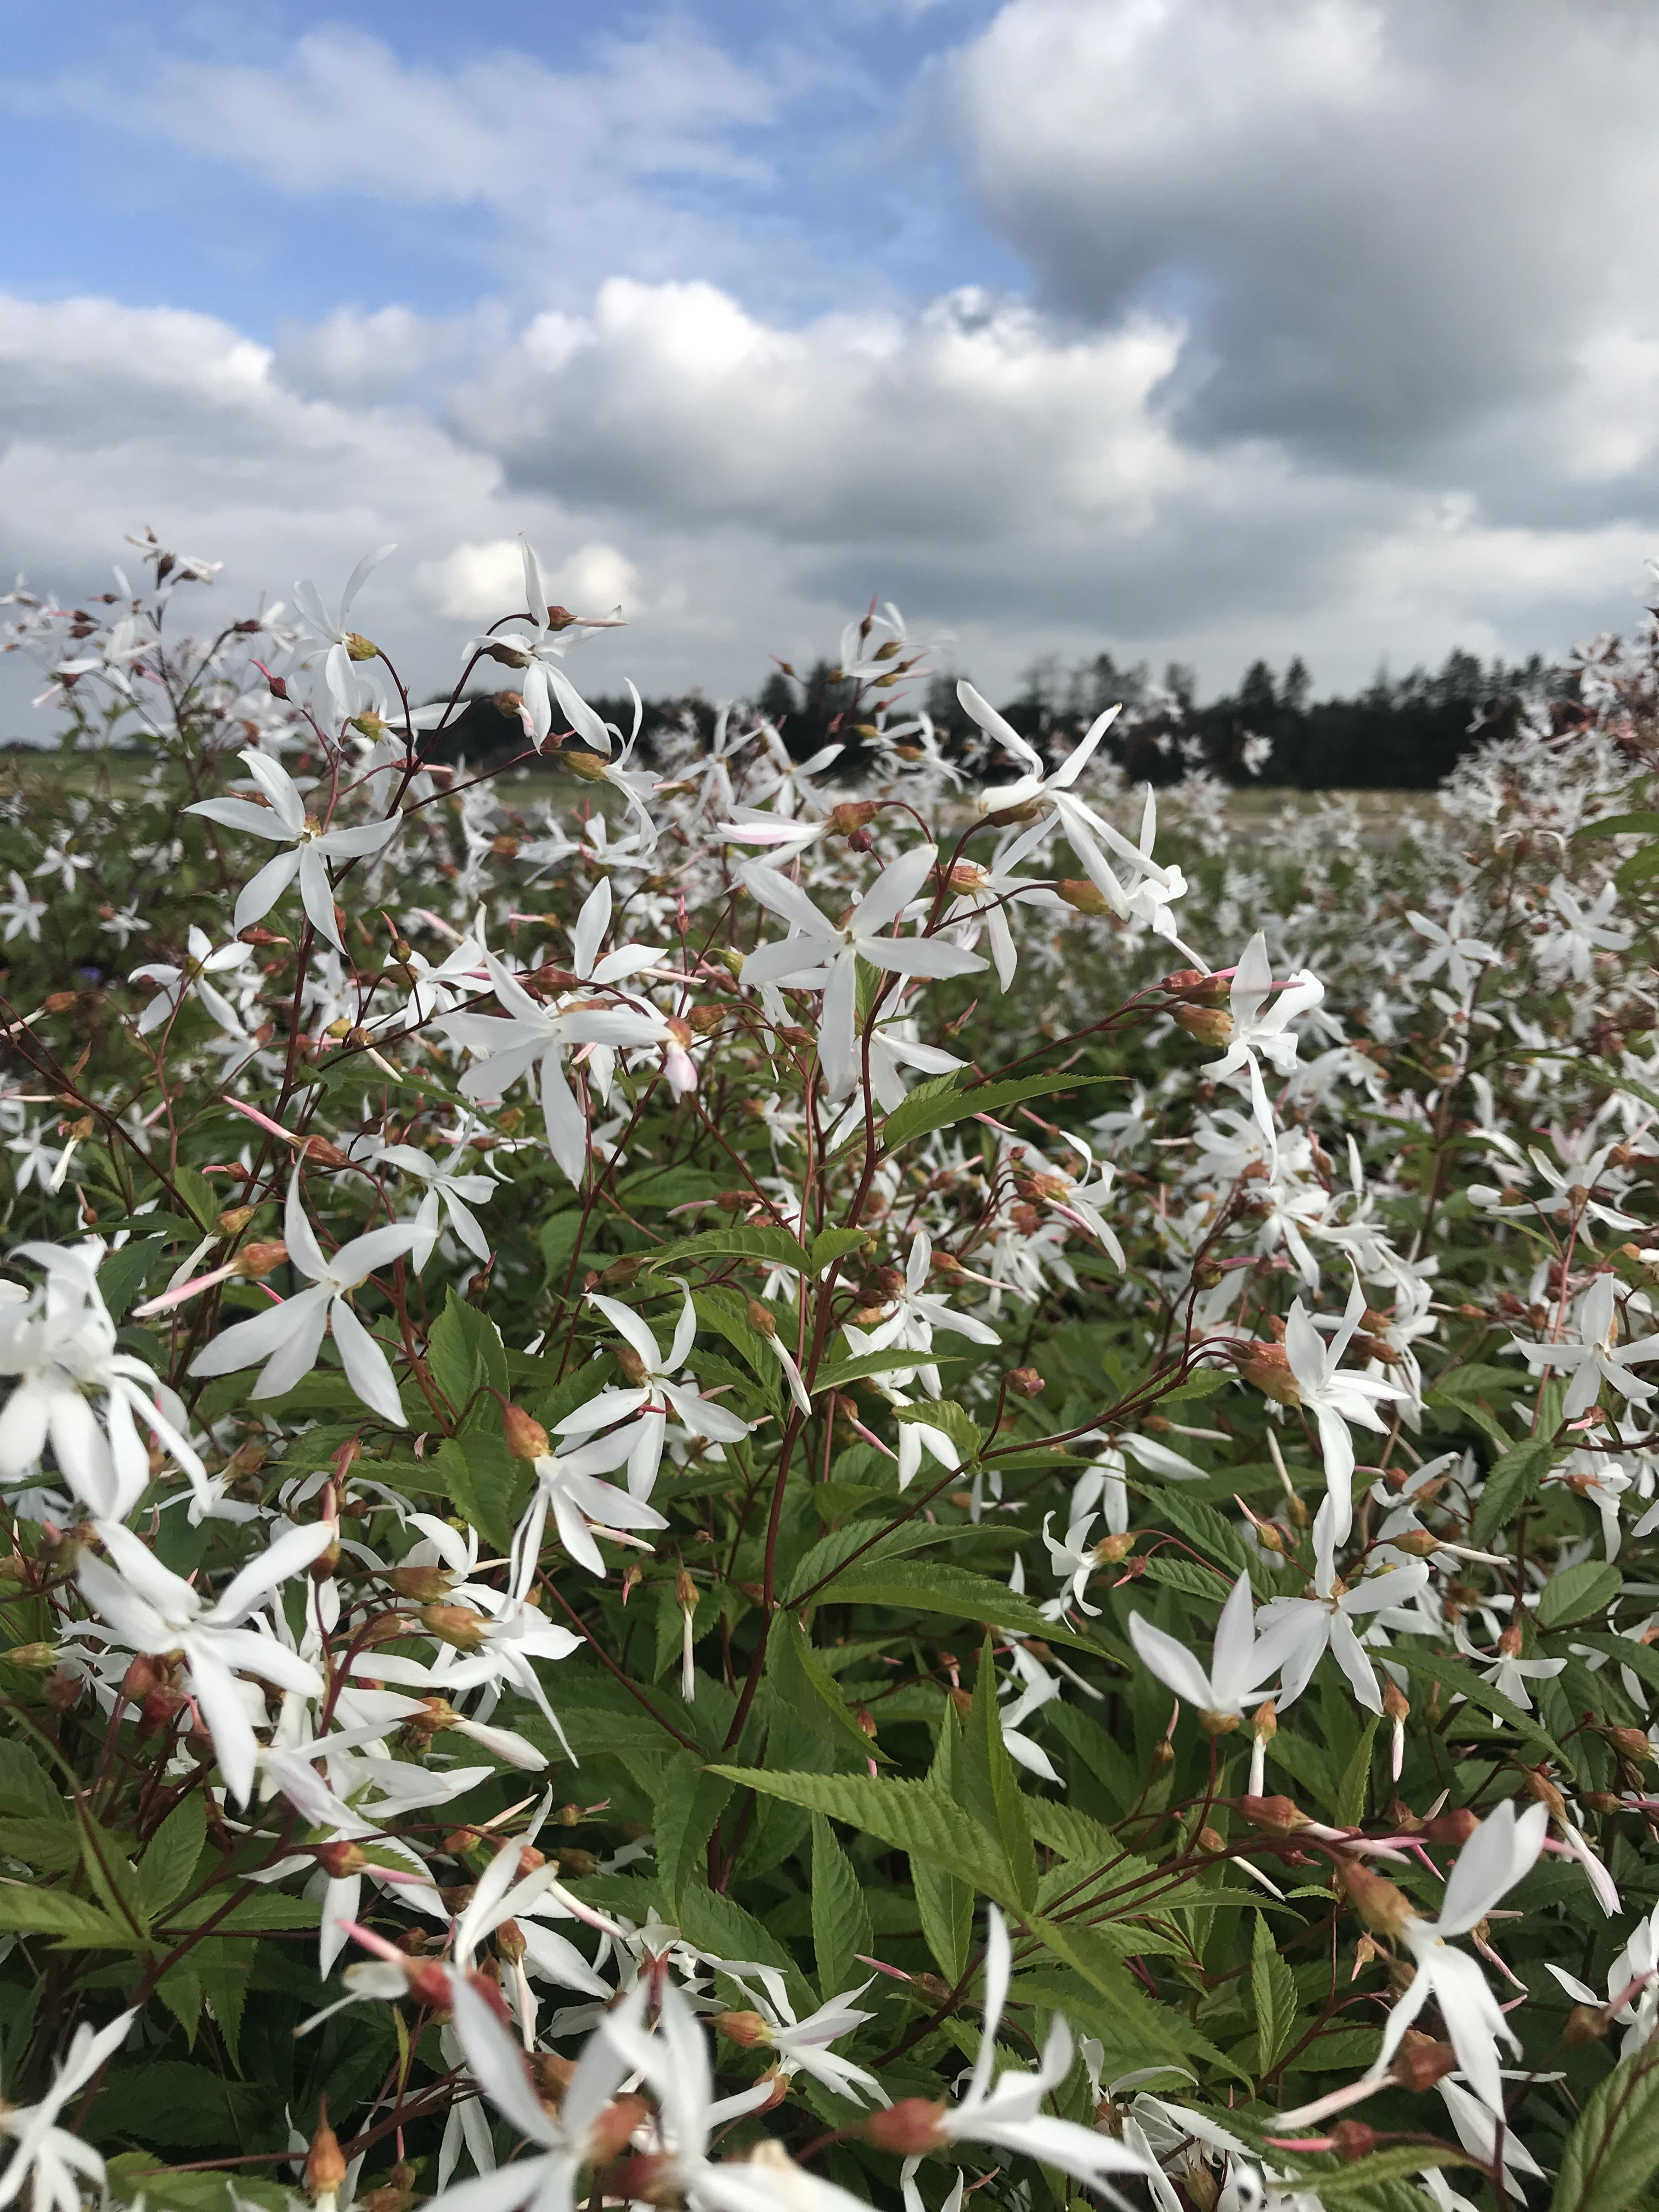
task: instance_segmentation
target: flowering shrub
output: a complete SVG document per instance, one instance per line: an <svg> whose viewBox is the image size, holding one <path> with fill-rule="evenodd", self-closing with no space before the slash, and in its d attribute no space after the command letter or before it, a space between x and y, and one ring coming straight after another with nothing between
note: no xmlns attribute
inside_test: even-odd
<svg viewBox="0 0 1659 2212"><path fill-rule="evenodd" d="M637 744L589 708L566 656L596 625L548 605L541 581L470 650L523 746L499 773L431 764L460 699L415 708L386 658L315 595L191 643L178 610L212 572L148 544L153 585L65 611L18 598L10 648L43 661L64 747L14 775L1 828L9 1263L0 1296L6 1559L0 1569L0 2203L341 2204L481 2212L630 2202L744 2212L877 2204L1197 2208L1631 2204L1659 2167L1659 1908L1650 1711L1659 1693L1651 1189L1659 1091L1644 911L1651 663L1604 644L1583 669L1584 726L1512 737L1380 836L1337 803L1246 835L1198 773L1152 813L1088 738L1048 759L964 687L981 751L954 758L902 699L919 651L890 611L842 638L851 754L796 762L752 714Z"/></svg>

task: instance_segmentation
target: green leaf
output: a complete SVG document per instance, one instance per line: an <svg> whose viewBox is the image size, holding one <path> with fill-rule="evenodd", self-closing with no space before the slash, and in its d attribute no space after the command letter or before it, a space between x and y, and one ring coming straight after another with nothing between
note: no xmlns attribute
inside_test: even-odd
<svg viewBox="0 0 1659 2212"><path fill-rule="evenodd" d="M916 1085L904 1102L885 1118L877 1133L883 1152L888 1155L915 1137L949 1126L978 1114L992 1114L1027 1099L1120 1079L1097 1075L1071 1073L1004 1079L968 1089L932 1093L928 1085Z"/></svg>
<svg viewBox="0 0 1659 2212"><path fill-rule="evenodd" d="M811 1265L806 1249L787 1230L768 1224L746 1224L705 1231L651 1251L646 1259L648 1270L654 1271L696 1259L748 1259L772 1267L786 1267L798 1273L810 1273Z"/></svg>
<svg viewBox="0 0 1659 2212"><path fill-rule="evenodd" d="M1536 1495L1539 1482L1553 1462L1554 1449L1545 1437L1534 1437L1514 1445L1499 1457L1490 1470L1473 1520L1472 1533L1475 1545L1487 1548L1492 1537L1511 1521L1523 1502Z"/></svg>
<svg viewBox="0 0 1659 2212"><path fill-rule="evenodd" d="M73 1817L71 1809L64 1802L55 1785L30 1748L14 1736L0 1736L0 1800L9 1814L40 1814L67 1822Z"/></svg>
<svg viewBox="0 0 1659 2212"><path fill-rule="evenodd" d="M1088 1639L1047 1619L1030 1601L987 1577L941 1563L906 1561L869 1564L860 1559L833 1584L833 1602L846 1605L867 1605L904 1613L938 1613L1098 1653Z"/></svg>
<svg viewBox="0 0 1659 2212"><path fill-rule="evenodd" d="M748 1318L747 1302L734 1293L718 1288L699 1288L693 1292L693 1306L701 1327L715 1330L738 1351L752 1371L764 1400L775 1407L781 1389L781 1371L775 1353Z"/></svg>
<svg viewBox="0 0 1659 2212"><path fill-rule="evenodd" d="M820 2001L825 2002L861 1978L854 1970L857 1956L872 1952L874 1941L869 1909L855 1869L823 1814L812 1815L811 1911L812 1937Z"/></svg>
<svg viewBox="0 0 1659 2212"><path fill-rule="evenodd" d="M1659 835L1659 812L1638 811L1611 816L1579 826L1573 835L1577 840L1619 835Z"/></svg>
<svg viewBox="0 0 1659 2212"><path fill-rule="evenodd" d="M965 1970L972 1940L975 1892L967 1881L915 1854L908 1860L917 1908L925 1942L943 1977L954 1986Z"/></svg>
<svg viewBox="0 0 1659 2212"><path fill-rule="evenodd" d="M793 1615L786 1610L773 1620L767 1648L766 1671L773 1687L787 1710L817 1737L862 1764L872 1757L884 1763L886 1758L854 1719L835 1680L817 1660Z"/></svg>
<svg viewBox="0 0 1659 2212"><path fill-rule="evenodd" d="M720 1766L710 1770L732 1782L839 1820L952 1874L1003 1905L1017 1908L1013 1881L997 1844L945 1794L928 1783Z"/></svg>
<svg viewBox="0 0 1659 2212"><path fill-rule="evenodd" d="M1585 1560L1566 1569L1546 1582L1537 1610L1537 1620L1544 1628L1553 1628L1561 1624L1603 1613L1617 1599L1622 1589L1622 1576L1612 1563Z"/></svg>
<svg viewBox="0 0 1659 2212"><path fill-rule="evenodd" d="M810 1248L811 1267L815 1277L821 1277L833 1262L872 1243L872 1233L867 1229L836 1227L824 1230L815 1237Z"/></svg>
<svg viewBox="0 0 1659 2212"><path fill-rule="evenodd" d="M59 1890L19 1885L0 1885L0 1931L55 1936L64 1940L65 1948L142 1949L143 1939L97 1905Z"/></svg>
<svg viewBox="0 0 1659 2212"><path fill-rule="evenodd" d="M956 1791L983 1827L998 1838L1012 1876L1020 1906L1030 1909L1037 1893L1037 1869L1030 1817L1002 1735L994 1661L988 1635L981 1652L971 1711L954 1751L953 1776Z"/></svg>
<svg viewBox="0 0 1659 2212"><path fill-rule="evenodd" d="M511 1542L520 1487L528 1489L529 1469L507 1451L503 1437L480 1428L446 1439L431 1462L443 1492L464 1516L498 1551L506 1552Z"/></svg>
<svg viewBox="0 0 1659 2212"><path fill-rule="evenodd" d="M1293 2039L1297 2007L1295 1977L1279 1951L1277 1938L1265 1914L1256 1914L1251 1958L1251 1986L1258 2044L1258 2075L1267 2076Z"/></svg>
<svg viewBox="0 0 1659 2212"><path fill-rule="evenodd" d="M915 1351L887 1351L821 1363L811 1387L815 1394L841 1388L865 1377L917 1366L918 1356ZM939 1369L966 1364L965 1356L928 1352L927 1363Z"/></svg>
<svg viewBox="0 0 1659 2212"><path fill-rule="evenodd" d="M711 1891L705 1881L690 1881L679 1895L677 1908L677 1922L690 1942L715 1957L733 1961L755 1962L777 1967L789 1978L797 2001L809 1996L805 1979L786 1948L753 1916L730 1897Z"/></svg>
<svg viewBox="0 0 1659 2212"><path fill-rule="evenodd" d="M1615 873L1613 879L1615 884L1621 892L1629 892L1659 872L1659 842L1644 847L1624 862Z"/></svg>
<svg viewBox="0 0 1659 2212"><path fill-rule="evenodd" d="M163 1257L166 1240L155 1235L134 1239L109 1255L97 1269L98 1287L112 1318L118 1322L124 1321L152 1267ZM106 1233L100 1224L100 1235Z"/></svg>
<svg viewBox="0 0 1659 2212"><path fill-rule="evenodd" d="M1320 2204L1330 2208L1352 2208L1352 2212L1393 2212L1396 2204L1418 2208L1429 2202L1424 2191L1413 2190L1401 2196L1394 2186L1425 2170L1474 2166L1477 2161L1461 2151L1438 2143L1389 2147L1346 2166L1332 2161L1322 2165L1316 2172L1304 2175Z"/></svg>
<svg viewBox="0 0 1659 2212"><path fill-rule="evenodd" d="M667 1768L653 1805L653 1836L665 1917L676 1917L683 1889L696 1877L706 1881L707 1847L732 1788L723 1771L706 1767L690 1752L681 1752Z"/></svg>
<svg viewBox="0 0 1659 2212"><path fill-rule="evenodd" d="M1410 1650L1403 1642L1392 1648L1390 1658L1411 1673L1437 1682L1493 1717L1559 1763L1576 1780L1577 1769L1562 1747L1528 1715L1464 1664Z"/></svg>
<svg viewBox="0 0 1659 2212"><path fill-rule="evenodd" d="M1612 2071L1588 2099L1565 2148L1551 2212L1623 2212L1636 2203L1659 2164L1659 2049L1650 2041Z"/></svg>
<svg viewBox="0 0 1659 2212"><path fill-rule="evenodd" d="M46 1874L66 1874L80 1864L80 1838L76 1826L63 1820L37 1817L16 1819L0 1819L0 1856L15 1858Z"/></svg>
<svg viewBox="0 0 1659 2212"><path fill-rule="evenodd" d="M264 2212L286 2212L293 2199L279 2185L250 2178L246 2169L237 2169L234 2174L189 2172L171 2172L157 2166L154 2154L137 2150L106 2160L106 2179L110 2193L119 2202L155 2209L155 2212L238 2212L239 2204L252 2203Z"/></svg>
<svg viewBox="0 0 1659 2212"><path fill-rule="evenodd" d="M1340 1825L1356 1828L1363 1825L1370 1783L1372 1750L1380 1720L1377 1716L1371 1716L1340 1779L1337 1793L1337 1810Z"/></svg>
<svg viewBox="0 0 1659 2212"><path fill-rule="evenodd" d="M1244 2079L1238 2068L1176 2010L1147 1996L1127 1969L1119 1932L1109 1926L1096 1929L1074 1921L1030 1916L1027 1923L1030 1933L1108 1999L1111 2009L1119 2018L1122 2036L1146 2054L1143 2063L1167 2060L1183 2064L1198 2056L1218 2068Z"/></svg>
<svg viewBox="0 0 1659 2212"><path fill-rule="evenodd" d="M125 2136L167 2147L221 2153L250 2136L269 2135L270 2124L267 2089L261 2084L229 2082L206 2066L179 2059L159 2058L129 2066L111 2075L94 2106L89 2132L95 2137Z"/></svg>
<svg viewBox="0 0 1659 2212"><path fill-rule="evenodd" d="M447 1293L444 1310L431 1330L427 1349L427 1364L437 1387L459 1416L478 1392L490 1387L506 1394L508 1378L500 1334L489 1316L459 1298L453 1288Z"/></svg>
<svg viewBox="0 0 1659 2212"><path fill-rule="evenodd" d="M921 1425L933 1427L942 1431L956 1447L965 1463L976 1457L983 1441L983 1431L958 1403L948 1399L894 1408L894 1418L899 1424Z"/></svg>
<svg viewBox="0 0 1659 2212"><path fill-rule="evenodd" d="M275 1932L316 1929L321 1917L318 1903L302 1898L272 1893L242 1899L227 1912L222 1912L223 1899L211 1894L191 1900L185 1906L164 1917L171 1929L188 1929L214 1921L214 1934Z"/></svg>
<svg viewBox="0 0 1659 2212"><path fill-rule="evenodd" d="M856 1553L859 1569L938 1544L969 1540L985 1533L968 1528L935 1525L916 1516L879 1533L869 1521L840 1528L814 1543L795 1566L783 1603L788 1606L799 1606L817 1583L833 1584L837 1571ZM830 1601L826 1591L821 1601Z"/></svg>
<svg viewBox="0 0 1659 2212"><path fill-rule="evenodd" d="M191 1879L205 1840L205 1810L200 1792L193 1792L181 1802L150 1839L138 1866L138 1885L146 1910L153 1917L174 1902Z"/></svg>

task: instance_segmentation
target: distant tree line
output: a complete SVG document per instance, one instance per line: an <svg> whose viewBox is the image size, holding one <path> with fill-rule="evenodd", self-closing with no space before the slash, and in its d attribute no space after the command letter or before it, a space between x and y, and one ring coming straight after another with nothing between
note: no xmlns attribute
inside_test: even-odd
<svg viewBox="0 0 1659 2212"><path fill-rule="evenodd" d="M1048 751L1070 742L1109 705L1124 707L1108 741L1112 756L1134 780L1168 783L1200 764L1228 779L1300 788L1433 788L1472 747L1513 730L1524 710L1542 702L1559 729L1578 721L1575 672L1550 665L1540 654L1512 665L1454 650L1437 672L1419 667L1397 678L1383 672L1356 694L1314 699L1309 671L1298 656L1279 675L1261 659L1250 665L1235 692L1200 702L1194 670L1174 662L1155 680L1145 664L1123 667L1105 652L1067 667L1053 659L1034 664L1000 708L1012 726ZM830 781L856 781L866 743L860 726L871 708L830 663L821 661L802 675L774 669L752 703L778 727L793 757L801 760L835 741L847 749ZM486 767L526 748L512 694L472 696L441 738L423 745L429 757ZM894 721L926 711L951 751L973 749L978 733L957 702L955 673L943 673L894 697ZM713 735L716 707L698 693L646 702L641 745L648 757L665 729L695 726L706 743ZM632 701L595 695L590 703L625 732L632 726Z"/></svg>

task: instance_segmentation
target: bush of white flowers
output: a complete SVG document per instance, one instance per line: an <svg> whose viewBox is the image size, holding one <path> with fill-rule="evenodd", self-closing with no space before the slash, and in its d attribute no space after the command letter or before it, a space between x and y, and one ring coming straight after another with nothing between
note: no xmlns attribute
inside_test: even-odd
<svg viewBox="0 0 1659 2212"><path fill-rule="evenodd" d="M1125 787L1099 724L1056 757L962 687L981 746L958 757L902 700L920 653L891 610L842 637L843 727L805 762L750 711L640 739L594 712L568 656L598 624L552 606L527 549L525 602L472 644L453 699L418 707L343 600L185 632L213 571L146 543L147 584L60 609L14 593L9 650L41 663L63 745L12 768L0 819L6 1255L0 1291L0 2202L454 2212L643 2203L713 2212L1111 2205L1173 2212L1534 2205L1597 2212L1659 2198L1659 1575L1653 1181L1659 1124L1645 795L1659 739L1650 650L1600 644L1581 666L1582 727L1523 729L1381 827L1334 801L1245 828L1200 771L1152 796ZM443 741L483 677L519 750L483 774Z"/></svg>

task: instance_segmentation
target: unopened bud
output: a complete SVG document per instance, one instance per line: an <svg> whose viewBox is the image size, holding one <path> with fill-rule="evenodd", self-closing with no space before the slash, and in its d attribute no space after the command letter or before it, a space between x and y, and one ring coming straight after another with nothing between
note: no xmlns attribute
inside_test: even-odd
<svg viewBox="0 0 1659 2212"><path fill-rule="evenodd" d="M841 802L831 810L827 821L828 834L834 836L848 836L854 830L865 828L875 818L878 808L874 801Z"/></svg>
<svg viewBox="0 0 1659 2212"><path fill-rule="evenodd" d="M1064 903L1080 913L1093 917L1107 917L1115 911L1105 894L1091 879L1059 879L1054 887Z"/></svg>
<svg viewBox="0 0 1659 2212"><path fill-rule="evenodd" d="M369 1863L359 1844L349 1840L337 1838L312 1848L318 1863L332 1880L343 1880L358 1873Z"/></svg>
<svg viewBox="0 0 1659 2212"><path fill-rule="evenodd" d="M770 2045L772 2038L768 2024L761 2014L752 2010L736 2010L714 2015L712 2025L715 2032L742 2049L754 2049Z"/></svg>
<svg viewBox="0 0 1659 2212"><path fill-rule="evenodd" d="M422 1605L418 1616L422 1628L442 1643L462 1652L471 1653L482 1649L483 1642L483 1626L478 1615L467 1607L434 1602Z"/></svg>
<svg viewBox="0 0 1659 2212"><path fill-rule="evenodd" d="M397 1567L387 1573L386 1579L398 1596L429 1607L441 1606L455 1583L455 1576L449 1571L435 1565L418 1565Z"/></svg>
<svg viewBox="0 0 1659 2212"><path fill-rule="evenodd" d="M1403 1692L1392 1682L1385 1680L1383 1687L1383 1712L1391 1722L1403 1722L1409 1715L1411 1709L1409 1702Z"/></svg>
<svg viewBox="0 0 1659 2212"><path fill-rule="evenodd" d="M1365 2124L1353 2120L1343 2120L1332 2131L1332 2142L1338 2156L1346 2164L1352 2164L1374 2154L1380 2140L1376 2130Z"/></svg>
<svg viewBox="0 0 1659 2212"><path fill-rule="evenodd" d="M1026 1398L1035 1398L1042 1394L1045 1385L1042 1374L1035 1367L1021 1366L1011 1370L1006 1379L1011 1392Z"/></svg>
<svg viewBox="0 0 1659 2212"><path fill-rule="evenodd" d="M1604 2039L1611 2025L1606 2008L1578 2002L1570 2010L1562 2032L1563 2040L1571 2045L1583 2046Z"/></svg>
<svg viewBox="0 0 1659 2212"><path fill-rule="evenodd" d="M319 2100L319 2123L310 2145L303 2175L305 2186L314 2199L332 2201L346 2179L347 2166L336 2136L328 2121L326 2095Z"/></svg>
<svg viewBox="0 0 1659 2212"><path fill-rule="evenodd" d="M1267 1833L1286 1835L1309 1825L1307 1817L1290 1797L1280 1795L1261 1796L1246 1795L1238 1802L1243 1817L1252 1826Z"/></svg>
<svg viewBox="0 0 1659 2212"><path fill-rule="evenodd" d="M507 1449L513 1456L522 1461L532 1462L548 1455L551 1450L550 1438L544 1425L517 1404L509 1402L502 1408L502 1429Z"/></svg>
<svg viewBox="0 0 1659 2212"><path fill-rule="evenodd" d="M1400 1939L1407 1926L1419 1917L1405 1895L1395 1885L1364 1865L1359 1860L1343 1856L1337 1860L1336 1873L1341 1887L1370 1929L1392 1940Z"/></svg>
<svg viewBox="0 0 1659 2212"><path fill-rule="evenodd" d="M46 1674L51 1671L58 1662L58 1648L49 1642L37 1641L16 1644L0 1654L5 1662L25 1672Z"/></svg>
<svg viewBox="0 0 1659 2212"><path fill-rule="evenodd" d="M221 1211L213 1224L216 1235L223 1239L229 1240L240 1234L250 1224L257 1210L254 1206L246 1206Z"/></svg>
<svg viewBox="0 0 1659 2212"><path fill-rule="evenodd" d="M776 1320L770 1309L761 1301L750 1297L747 1303L747 1316L750 1326L761 1335L769 1341L775 1340L776 1335Z"/></svg>
<svg viewBox="0 0 1659 2212"><path fill-rule="evenodd" d="M865 2138L878 2148L904 2157L921 2156L942 2147L945 2140L940 2124L946 2110L945 2104L916 2097L904 2098L871 2116L864 2127Z"/></svg>
<svg viewBox="0 0 1659 2212"><path fill-rule="evenodd" d="M1458 2059L1451 2044L1413 2033L1406 2046L1397 2054L1390 2069L1391 2077L1403 2087L1420 2093L1432 2087L1457 2067Z"/></svg>
<svg viewBox="0 0 1659 2212"><path fill-rule="evenodd" d="M362 663L375 659L380 654L378 647L360 634L351 632L343 640L349 658L355 662Z"/></svg>
<svg viewBox="0 0 1659 2212"><path fill-rule="evenodd" d="M1184 1005L1171 1010L1174 1021L1182 1030L1206 1047L1225 1046L1233 1034L1232 1015L1224 1008Z"/></svg>
<svg viewBox="0 0 1659 2212"><path fill-rule="evenodd" d="M1256 1342L1236 1350L1235 1361L1242 1378L1274 1401L1289 1406L1300 1406L1300 1392L1284 1346L1270 1342Z"/></svg>

